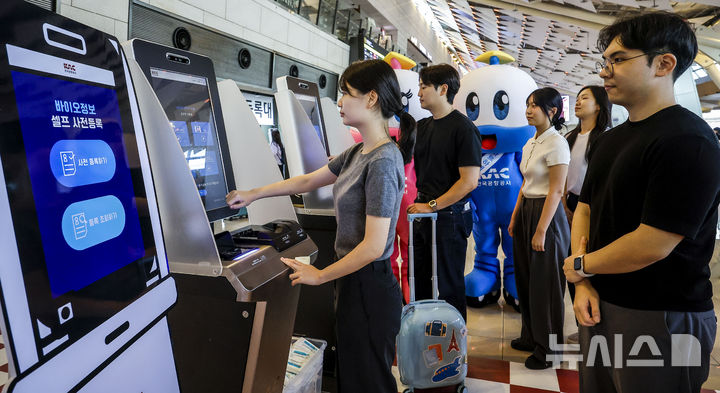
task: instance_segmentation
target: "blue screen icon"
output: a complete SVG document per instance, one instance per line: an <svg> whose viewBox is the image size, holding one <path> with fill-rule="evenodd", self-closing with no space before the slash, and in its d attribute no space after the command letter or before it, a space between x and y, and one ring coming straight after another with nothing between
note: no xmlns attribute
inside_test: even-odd
<svg viewBox="0 0 720 393"><path fill-rule="evenodd" d="M62 220L62 231L64 239L70 247L78 251L87 249L119 236L123 231L125 224L125 213L121 202L114 196L110 195L74 203L65 210Z"/></svg>
<svg viewBox="0 0 720 393"><path fill-rule="evenodd" d="M194 145L199 147L204 146L211 146L214 144L212 136L211 127L209 122L191 122L191 125L193 136Z"/></svg>
<svg viewBox="0 0 720 393"><path fill-rule="evenodd" d="M184 121L169 121L175 133L177 139L181 147L186 147L191 145L189 137L187 123Z"/></svg>
<svg viewBox="0 0 720 393"><path fill-rule="evenodd" d="M111 148L104 140L60 140L53 145L49 158L50 168L57 181L67 187L75 187L109 181L114 176L116 168L115 158Z"/></svg>

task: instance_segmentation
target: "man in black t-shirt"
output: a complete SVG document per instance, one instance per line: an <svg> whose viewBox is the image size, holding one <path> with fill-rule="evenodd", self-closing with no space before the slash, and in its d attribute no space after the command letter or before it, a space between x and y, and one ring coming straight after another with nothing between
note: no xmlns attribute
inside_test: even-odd
<svg viewBox="0 0 720 393"><path fill-rule="evenodd" d="M673 87L675 79L689 67L698 51L694 32L680 17L666 13L649 13L621 20L601 31L598 42L604 59L597 67L611 101L625 107L629 113L628 121L600 136L589 152L589 165L572 226L572 256L565 260L564 269L568 281L576 283L575 312L580 324L580 345L584 359L580 366L580 392L699 392L709 373L709 361L716 333L716 319L713 309L709 262L713 253L720 189L720 146L708 125L699 117L675 103ZM610 356L587 356L605 352Z"/></svg>
<svg viewBox="0 0 720 393"><path fill-rule="evenodd" d="M448 64L442 64L423 68L420 72L420 89L418 94L422 108L429 110L434 115L418 121L414 156L418 195L416 202L408 207L408 213L421 213L438 212L437 231L438 283L439 297L454 306L467 320L464 276L465 258L468 237L472 229L472 212L467 196L477 185L481 161L481 142L475 127L469 119L452 107L453 99L459 88L458 72ZM416 228L413 244L415 252L416 299L432 299L431 272L431 222L424 218Z"/></svg>

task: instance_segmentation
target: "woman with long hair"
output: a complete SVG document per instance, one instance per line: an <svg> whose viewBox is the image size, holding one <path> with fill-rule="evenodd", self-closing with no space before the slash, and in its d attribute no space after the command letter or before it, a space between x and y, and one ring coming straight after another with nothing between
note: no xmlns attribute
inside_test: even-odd
<svg viewBox="0 0 720 393"><path fill-rule="evenodd" d="M557 131L561 129L564 122L562 115L562 98L556 90L551 88L541 88L530 94L526 101L526 116L528 123L536 128L535 136L528 141L523 148L520 169L524 178L509 227L509 233L513 238L513 245L516 283L522 318L521 336L511 342L511 348L533 353L525 360L525 366L530 369L544 369L552 366L545 356L552 354L550 347L550 334L563 338L563 328L565 278L563 270L563 263L568 254L570 239L569 227L561 201L565 185L570 154L567 142Z"/></svg>
<svg viewBox="0 0 720 393"><path fill-rule="evenodd" d="M582 88L577 94L575 108L575 114L579 121L578 125L570 132L566 136L571 152L571 157L569 166L565 192L563 198L563 205L570 225L577 205L587 169L590 149L603 132L611 126L611 111L612 105L604 88L600 86L589 85ZM568 343L578 343L578 333L574 332L568 336ZM574 301L575 287L573 283L568 283L568 290L572 301Z"/></svg>
<svg viewBox="0 0 720 393"><path fill-rule="evenodd" d="M275 129L271 129L271 140L270 147L275 159L282 177L285 178L285 162L286 162L284 146L282 142L279 130Z"/></svg>
<svg viewBox="0 0 720 393"><path fill-rule="evenodd" d="M260 198L303 193L333 183L334 204L338 229L335 245L338 260L322 270L295 260L283 258L284 262L295 271L289 276L293 284L317 285L336 280L336 320L339 385L340 392L397 392L396 382L391 370L395 354L395 338L399 331L402 302L400 288L393 274L389 258L393 250L393 242L404 185L403 159L412 156L415 121L403 108L398 81L392 68L382 60L370 60L352 63L344 72L339 82L343 95L338 104L345 125L356 127L362 135L364 141L354 145L314 172L248 191L233 191L227 195L227 203L233 208L243 207ZM388 119L395 115L400 117L401 138L396 145L388 135Z"/></svg>
<svg viewBox="0 0 720 393"><path fill-rule="evenodd" d="M563 199L564 205L569 222L572 222L572 216L576 208L587 168L589 149L601 134L611 126L611 105L606 90L601 86L594 86L590 85L582 88L578 93L575 106L575 114L579 121L578 125L566 136L571 152L571 158L568 171L566 192Z"/></svg>

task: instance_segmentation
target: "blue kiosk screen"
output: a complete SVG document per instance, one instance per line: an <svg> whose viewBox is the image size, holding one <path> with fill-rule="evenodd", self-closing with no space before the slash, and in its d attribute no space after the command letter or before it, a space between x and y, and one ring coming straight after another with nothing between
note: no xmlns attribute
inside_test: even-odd
<svg viewBox="0 0 720 393"><path fill-rule="evenodd" d="M118 101L115 91L109 88L41 76L18 71L11 71L34 199L52 296L56 298L70 291L79 290L143 257L145 251L131 174L131 170L139 170L139 163L134 163L135 168L131 168L125 148Z"/></svg>

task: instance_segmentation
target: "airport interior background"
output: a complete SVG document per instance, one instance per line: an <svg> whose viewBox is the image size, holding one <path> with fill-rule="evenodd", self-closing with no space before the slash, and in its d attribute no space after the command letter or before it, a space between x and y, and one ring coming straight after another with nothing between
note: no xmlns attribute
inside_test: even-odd
<svg viewBox="0 0 720 393"><path fill-rule="evenodd" d="M566 133L578 123L573 110L579 89L587 85L603 85L594 65L603 56L596 46L599 31L620 17L661 10L676 13L688 21L695 30L700 51L690 69L675 82L676 101L703 118L712 127L720 127L720 0L275 0L27 0L34 5L115 37L120 42L140 40L122 50L134 55L140 69L152 83L173 127L184 127L184 143L177 128L173 128L191 171L200 159L190 147L186 122L172 118L160 92L164 82L199 83L193 79L142 61L143 54L153 52L139 44L149 42L210 58L219 93L210 88L210 101L223 101L226 129L215 137L221 155L249 140L262 140L269 148L276 130L280 132L285 151L247 148L249 158L262 156L263 164L225 162L203 150L202 165L214 165L214 171L252 176L260 182L304 173L316 160L308 158L301 132L305 123L320 136L319 153L325 160L353 142L349 129L343 128L337 109L339 76L352 61L397 56L411 61L407 69L416 72L427 66L444 62L455 66L461 77L487 66L475 58L488 51L501 51L514 58L510 65L531 76L538 87L555 87L563 96ZM578 392L577 366L568 361L547 370L533 371L522 366L527 354L510 348L510 341L520 335L521 317L500 295L495 303L467 309L467 377L464 384L470 392ZM293 197L291 212L279 214L242 209L236 216L213 216L209 206L199 225L210 224L220 250L218 234L282 218L294 218L313 241L318 261L327 262L336 228L327 192ZM333 369L332 287L326 285L318 290L304 289L287 293L299 306L292 311L296 329L286 333L322 340L325 365L319 367L317 385L299 387L291 392L335 392ZM228 312L255 315L255 325L239 322L218 333L232 335L234 330L273 335L274 311L265 311L265 327L258 328L259 305L243 310L228 304ZM204 362L208 355L172 342L181 388L185 373ZM716 340L705 391L720 391L720 340ZM720 314L720 239L716 243L711 265L715 311ZM250 357L278 349L257 337L240 344ZM6 350L0 350L0 385L17 374ZM577 332L570 297L565 293L565 336ZM201 290L206 283L176 277L179 294ZM269 295L260 290L241 294L239 288L237 298L264 303ZM170 273L195 274L186 261L174 265L169 251ZM472 271L475 257L474 240L469 236L465 273ZM629 117L623 107L613 106L612 125L623 123ZM203 318L186 303L175 307L191 319ZM239 112L228 108L226 103L244 99L248 107ZM230 391L212 388L213 380L206 380L207 390L184 387L183 391ZM253 122L247 128L226 126L232 120ZM263 178L262 165L282 171ZM172 340L177 317L169 313L169 323ZM259 369L266 366L264 360L244 359ZM192 125L193 139L207 130ZM399 392L405 388L395 367ZM232 288L244 285L241 272ZM293 247L312 247L299 239ZM342 137L330 135L339 129L348 134ZM176 330L190 335L191 325ZM497 253L502 267L503 252L500 246ZM233 112L253 114L249 118Z"/></svg>

